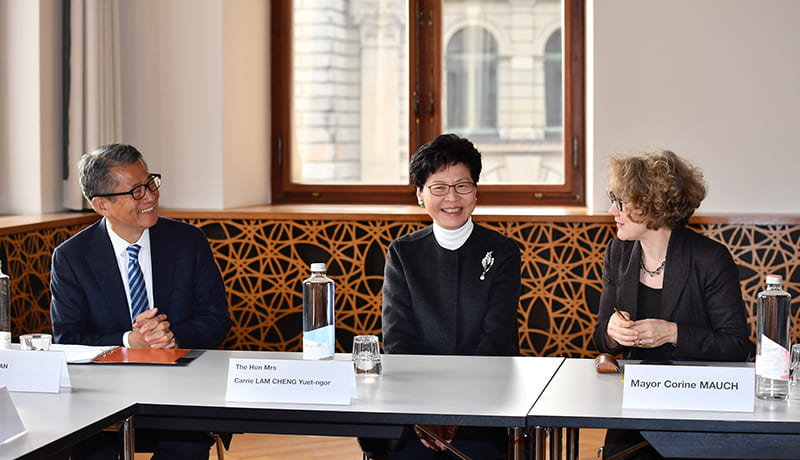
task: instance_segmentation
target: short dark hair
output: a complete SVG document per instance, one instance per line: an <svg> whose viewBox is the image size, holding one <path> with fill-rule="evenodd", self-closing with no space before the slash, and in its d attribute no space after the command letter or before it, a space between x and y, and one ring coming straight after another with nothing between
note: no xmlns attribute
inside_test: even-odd
<svg viewBox="0 0 800 460"><path fill-rule="evenodd" d="M628 157L615 156L611 158L609 169L609 187L624 203L625 210L629 218L634 222L646 224L647 228L656 230L663 226L673 229L685 226L706 195L706 191L702 171L685 161L669 150L648 151L641 155Z"/></svg>
<svg viewBox="0 0 800 460"><path fill-rule="evenodd" d="M409 179L411 184L418 189L422 188L429 177L443 167L461 163L469 168L472 180L477 185L482 167L481 154L468 139L460 137L455 134L442 134L420 147L411 158L409 168Z"/></svg>
<svg viewBox="0 0 800 460"><path fill-rule="evenodd" d="M79 181L84 197L90 201L96 196L101 194L112 193L117 184L116 178L109 172L114 168L131 164L140 161L147 170L147 165L141 153L134 146L122 144L109 144L100 147L93 151L82 156L79 165Z"/></svg>

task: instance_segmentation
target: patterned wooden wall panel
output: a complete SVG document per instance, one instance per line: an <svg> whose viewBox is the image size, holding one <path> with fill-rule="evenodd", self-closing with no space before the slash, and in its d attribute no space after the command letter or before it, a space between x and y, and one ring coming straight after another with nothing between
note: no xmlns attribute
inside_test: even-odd
<svg viewBox="0 0 800 460"><path fill-rule="evenodd" d="M310 263L327 262L329 276L336 281L336 298L337 352L350 351L353 335L365 333L379 334L380 330L381 291L385 253L389 243L398 236L421 228L424 224L413 222L338 221L188 220L207 234L226 283L234 326L225 343L225 348L255 350L277 350L300 351L302 343L302 281L310 276Z"/></svg>
<svg viewBox="0 0 800 460"><path fill-rule="evenodd" d="M225 343L226 348L256 350L301 350L302 280L308 277L310 262L327 261L329 275L336 280L337 351L349 352L354 334L380 332L380 295L385 254L388 244L397 237L423 227L425 222L398 222L386 220L348 221L245 219L186 219L204 230L209 239L226 284L234 326ZM600 273L605 246L614 233L612 224L585 222L526 222L509 221L483 223L513 238L519 243L522 256L522 286L519 318L521 350L525 355L590 357L596 354L591 337L602 284ZM763 287L765 274L779 273L787 279L786 285L793 297L793 338L800 341L800 226L767 226L732 224L706 224L693 227L729 247L739 268L743 294L754 335L755 323L755 296ZM80 225L0 236L0 259L8 262L8 271L12 277L12 296L13 334L50 330L48 281L52 248L79 230Z"/></svg>
<svg viewBox="0 0 800 460"><path fill-rule="evenodd" d="M793 343L800 342L800 278L800 227L784 225L769 226L708 224L692 227L713 239L723 243L729 248L735 262L739 268L739 277L744 300L748 311L748 322L751 326L751 338L755 343L756 321L756 295L765 288L765 277L770 274L778 274L784 278L784 289L792 294L792 317L791 322Z"/></svg>
<svg viewBox="0 0 800 460"><path fill-rule="evenodd" d="M520 300L519 325L522 354L537 356L588 356L593 353L592 334L602 283L600 274L604 249L611 236L611 226L607 224L565 223L493 223L488 225L520 242L522 261L522 287Z"/></svg>
<svg viewBox="0 0 800 460"><path fill-rule="evenodd" d="M3 272L11 276L11 321L12 335L15 339L22 334L32 332L50 332L52 328L49 310L50 297L49 292L49 278L51 267L52 251L59 244L81 229L82 225L68 226L0 236L0 259L3 263Z"/></svg>

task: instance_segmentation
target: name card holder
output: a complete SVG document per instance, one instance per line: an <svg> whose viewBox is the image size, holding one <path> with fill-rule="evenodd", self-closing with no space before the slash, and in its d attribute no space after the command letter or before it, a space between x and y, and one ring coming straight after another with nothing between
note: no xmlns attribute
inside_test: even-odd
<svg viewBox="0 0 800 460"><path fill-rule="evenodd" d="M10 397L8 389L4 386L0 386L0 445L12 440L26 432L24 425Z"/></svg>
<svg viewBox="0 0 800 460"><path fill-rule="evenodd" d="M646 365L629 363L624 367L623 409L651 409L729 411L752 412L754 408L754 368L746 366L700 365Z"/></svg>
<svg viewBox="0 0 800 460"><path fill-rule="evenodd" d="M59 393L59 386L71 387L66 359L64 352L56 351L36 351L0 350L0 385L5 385L9 391Z"/></svg>
<svg viewBox="0 0 800 460"><path fill-rule="evenodd" d="M357 393L353 365L351 361L338 361L330 360L320 361L273 359L234 359L229 359L229 365L227 381L226 400L233 401L347 405Z"/></svg>

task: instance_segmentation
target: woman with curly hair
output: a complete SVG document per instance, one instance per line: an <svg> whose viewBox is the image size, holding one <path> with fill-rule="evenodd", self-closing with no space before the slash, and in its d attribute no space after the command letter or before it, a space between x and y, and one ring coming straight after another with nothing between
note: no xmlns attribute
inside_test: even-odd
<svg viewBox="0 0 800 460"><path fill-rule="evenodd" d="M726 247L685 227L689 219L706 195L702 172L670 151L658 151L630 157L613 157L610 162L609 181L610 214L614 216L617 232L606 248L602 274L603 286L593 339L598 350L630 359L662 362L688 360L745 361L752 350L736 265ZM604 458L623 447L636 444L638 433L609 430L604 451ZM638 451L633 458L659 458L651 448Z"/></svg>

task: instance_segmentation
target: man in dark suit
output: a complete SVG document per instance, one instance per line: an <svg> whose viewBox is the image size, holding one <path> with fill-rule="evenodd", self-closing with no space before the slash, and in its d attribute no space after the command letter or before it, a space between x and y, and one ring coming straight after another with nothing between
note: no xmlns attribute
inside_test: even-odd
<svg viewBox="0 0 800 460"><path fill-rule="evenodd" d="M54 249L51 276L51 316L56 343L95 345L115 345L140 348L217 348L222 344L231 326L223 281L206 238L200 229L188 224L158 216L160 175L150 173L140 152L130 145L110 144L83 156L80 163L80 182L83 194L102 218ZM184 459L207 458L211 439L206 433L182 432L157 432L156 459L169 458ZM116 442L97 436L76 447L72 458L116 458Z"/></svg>

